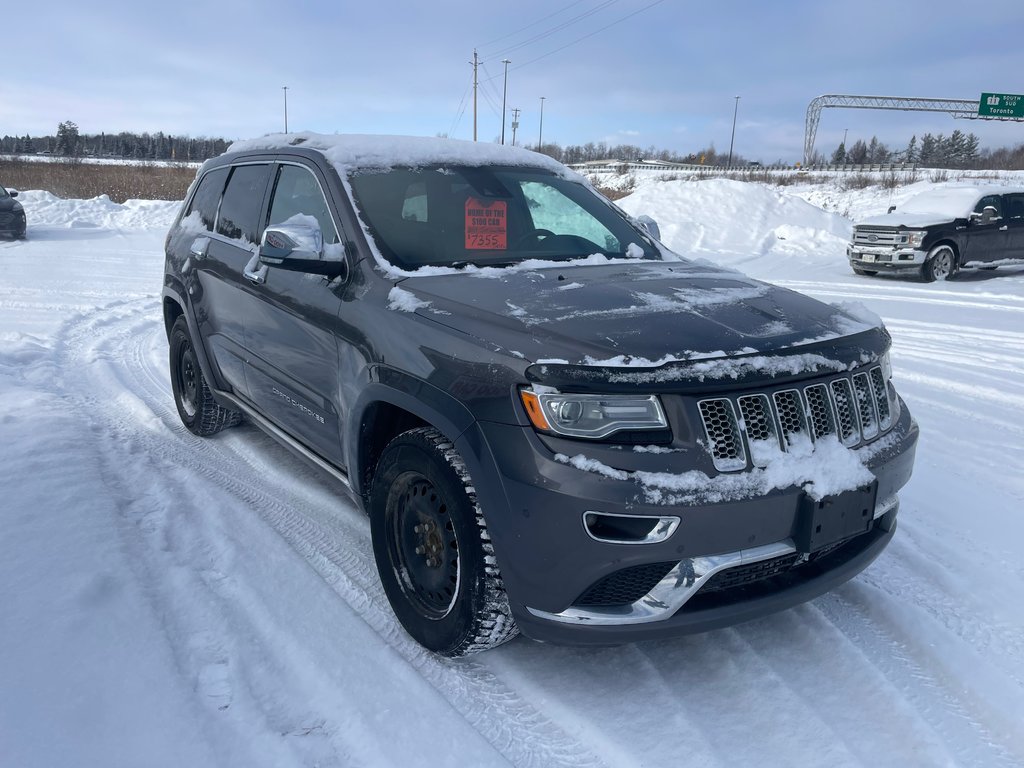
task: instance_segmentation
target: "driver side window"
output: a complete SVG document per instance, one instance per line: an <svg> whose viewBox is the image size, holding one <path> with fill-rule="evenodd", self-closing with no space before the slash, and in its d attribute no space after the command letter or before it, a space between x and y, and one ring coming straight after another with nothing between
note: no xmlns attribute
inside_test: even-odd
<svg viewBox="0 0 1024 768"><path fill-rule="evenodd" d="M1001 218L1003 214L1002 210L1001 199L1000 195L987 195L980 200L975 208L975 213L982 213L986 207L994 207L996 210L996 215L992 218Z"/></svg>
<svg viewBox="0 0 1024 768"><path fill-rule="evenodd" d="M293 165L281 165L278 171L269 216L268 225L281 224L297 214L315 217L322 232L324 245L336 244L340 242L339 236L328 206L316 177L306 168Z"/></svg>

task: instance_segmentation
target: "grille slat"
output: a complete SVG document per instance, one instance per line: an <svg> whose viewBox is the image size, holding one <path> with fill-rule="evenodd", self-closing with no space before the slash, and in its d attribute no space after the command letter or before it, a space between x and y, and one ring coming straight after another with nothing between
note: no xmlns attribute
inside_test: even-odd
<svg viewBox="0 0 1024 768"><path fill-rule="evenodd" d="M748 453L754 466L765 466L772 449L787 450L800 440L816 441L833 435L847 448L875 439L894 425L894 395L879 366L874 366L870 370L804 386L774 392L739 395L735 401L727 397L702 400L697 404L715 467L721 471L735 471L746 468Z"/></svg>

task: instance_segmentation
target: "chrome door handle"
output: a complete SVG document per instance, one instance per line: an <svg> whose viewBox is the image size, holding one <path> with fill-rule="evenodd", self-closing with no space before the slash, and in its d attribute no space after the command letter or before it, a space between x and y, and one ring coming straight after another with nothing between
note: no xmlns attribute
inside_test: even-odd
<svg viewBox="0 0 1024 768"><path fill-rule="evenodd" d="M259 255L255 253L243 270L243 276L255 285L259 285L265 283L268 270L267 266L260 263Z"/></svg>

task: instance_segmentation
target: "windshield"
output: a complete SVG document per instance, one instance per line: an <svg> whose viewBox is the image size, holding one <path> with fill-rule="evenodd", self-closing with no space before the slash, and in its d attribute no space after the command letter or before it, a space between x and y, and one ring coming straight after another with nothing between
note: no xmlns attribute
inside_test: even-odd
<svg viewBox="0 0 1024 768"><path fill-rule="evenodd" d="M386 260L403 269L412 270L425 266L506 266L530 259L566 260L601 254L610 257L661 258L652 244L586 186L535 168L451 167L358 172L349 176L357 207Z"/></svg>
<svg viewBox="0 0 1024 768"><path fill-rule="evenodd" d="M2 186L0 186L0 198L5 198L9 195L8 194L7 190Z"/></svg>

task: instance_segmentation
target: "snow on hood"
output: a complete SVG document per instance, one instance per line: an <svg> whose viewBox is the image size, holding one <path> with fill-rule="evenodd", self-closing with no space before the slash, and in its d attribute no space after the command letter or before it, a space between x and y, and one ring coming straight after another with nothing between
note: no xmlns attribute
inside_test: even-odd
<svg viewBox="0 0 1024 768"><path fill-rule="evenodd" d="M233 142L227 152L264 150L273 151L296 147L316 150L322 153L342 176L354 169L373 169L384 170L396 167L416 167L443 164L475 167L488 165L527 166L547 169L561 176L577 178L577 174L550 157L517 147L504 146L487 142L474 142L454 139L385 135L331 135L304 132L284 134L272 134L259 138Z"/></svg>
<svg viewBox="0 0 1024 768"><path fill-rule="evenodd" d="M621 262L601 265L545 264L546 268L532 271L509 271L497 279L478 279L471 274L416 277L399 281L411 307L414 299L435 312L416 309L418 314L503 348L520 350L529 362L597 368L623 368L637 374L672 363L744 356L780 355L800 362L799 370L819 368L842 370L848 365L809 354L802 360L800 348L877 329L880 324L843 308L829 306L809 297L704 264L681 262ZM451 312L441 319L435 315L436 310ZM710 375L713 366L705 364L702 369Z"/></svg>
<svg viewBox="0 0 1024 768"><path fill-rule="evenodd" d="M885 214L868 217L858 221L856 226L875 226L917 228L939 225L948 222L957 217L938 213L908 213L896 211L890 214Z"/></svg>

